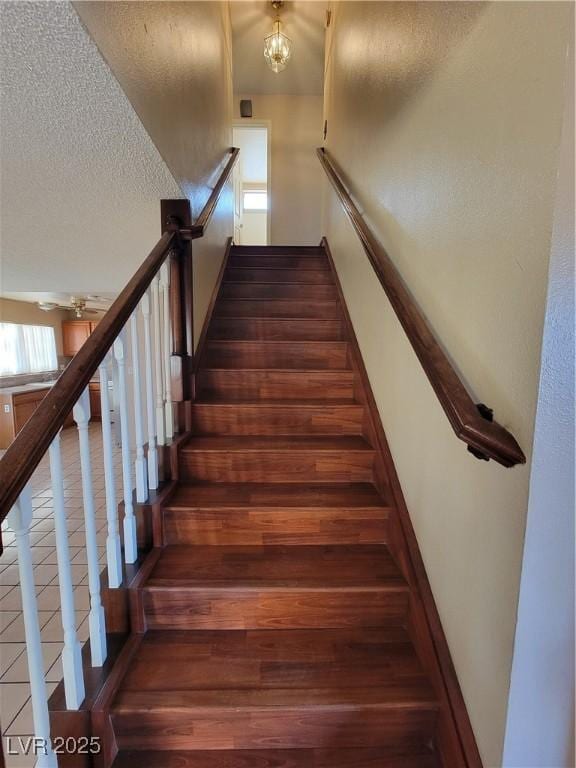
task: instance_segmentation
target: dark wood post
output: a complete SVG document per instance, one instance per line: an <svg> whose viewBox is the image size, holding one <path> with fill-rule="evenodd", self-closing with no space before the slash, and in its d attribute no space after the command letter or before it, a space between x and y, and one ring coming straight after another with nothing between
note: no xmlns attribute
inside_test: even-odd
<svg viewBox="0 0 576 768"><path fill-rule="evenodd" d="M168 263L170 276L170 308L172 332L171 369L171 385L173 402L179 403L179 425L184 419L184 426L186 430L190 429L193 361L194 348L193 301L193 275L191 242L178 237L177 246L171 250ZM186 199L163 199L161 203L161 216L162 232L192 226L190 202Z"/></svg>

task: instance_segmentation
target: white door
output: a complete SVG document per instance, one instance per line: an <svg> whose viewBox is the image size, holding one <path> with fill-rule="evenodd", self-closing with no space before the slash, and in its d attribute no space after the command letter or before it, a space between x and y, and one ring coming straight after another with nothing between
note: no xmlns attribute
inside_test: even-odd
<svg viewBox="0 0 576 768"><path fill-rule="evenodd" d="M269 215L269 150L268 143L269 131L267 125L253 121L243 121L241 125L234 125L233 130L233 144L241 150L234 177L234 242L243 245L268 245Z"/></svg>
<svg viewBox="0 0 576 768"><path fill-rule="evenodd" d="M241 195L242 191L241 175L240 170L240 161L235 166L233 175L234 195L234 243L238 245L242 245L242 199ZM239 146L236 143L235 146Z"/></svg>

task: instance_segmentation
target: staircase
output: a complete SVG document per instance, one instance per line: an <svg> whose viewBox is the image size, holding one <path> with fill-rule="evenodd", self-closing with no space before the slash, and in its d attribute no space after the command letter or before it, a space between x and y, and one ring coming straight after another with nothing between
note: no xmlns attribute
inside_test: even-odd
<svg viewBox="0 0 576 768"><path fill-rule="evenodd" d="M104 715L114 768L413 768L440 768L436 747L441 706L423 664L410 615L414 595L402 571L397 518L384 462L375 439L369 392L358 363L358 352L331 262L323 247L232 247L201 347L200 363L195 378L196 398L192 406L192 435L177 450L177 484L159 511L156 546L147 557L131 599L134 625L145 630L130 637L124 670Z"/></svg>

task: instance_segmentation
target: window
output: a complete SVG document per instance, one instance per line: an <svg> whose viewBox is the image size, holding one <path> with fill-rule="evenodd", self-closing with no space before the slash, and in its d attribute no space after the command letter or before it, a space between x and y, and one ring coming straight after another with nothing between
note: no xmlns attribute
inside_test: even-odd
<svg viewBox="0 0 576 768"><path fill-rule="evenodd" d="M267 195L267 191L257 191L254 190L250 191L244 191L243 196L243 206L245 211L266 211L268 206Z"/></svg>
<svg viewBox="0 0 576 768"><path fill-rule="evenodd" d="M22 374L56 370L58 366L54 328L47 326L37 326L0 322L0 376Z"/></svg>

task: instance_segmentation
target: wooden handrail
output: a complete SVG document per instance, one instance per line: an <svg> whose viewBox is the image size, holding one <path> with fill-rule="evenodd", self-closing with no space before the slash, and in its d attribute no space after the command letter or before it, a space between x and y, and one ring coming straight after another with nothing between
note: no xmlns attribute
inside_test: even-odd
<svg viewBox="0 0 576 768"><path fill-rule="evenodd" d="M179 230L180 236L184 239L194 239L202 237L210 221L218 203L222 191L229 178L240 152L239 148L230 148L230 157L221 174L201 213L192 227L181 227Z"/></svg>
<svg viewBox="0 0 576 768"><path fill-rule="evenodd" d="M193 238L202 237L216 207L219 198L238 156L239 150L231 148L231 155L195 224L191 227L179 229L175 227L165 232L96 327L94 331L57 380L0 460L0 522L4 520L78 399L86 387L162 265L171 249L176 246L180 232L185 240L193 230Z"/></svg>
<svg viewBox="0 0 576 768"><path fill-rule="evenodd" d="M325 149L318 148L317 153L321 163L345 210L359 238L371 264L443 408L457 437L467 443L469 449L477 458L492 459L507 467L526 462L525 456L513 435L498 423L492 420L492 411L482 404L475 404L462 381L434 335L424 316L386 251L366 223Z"/></svg>

